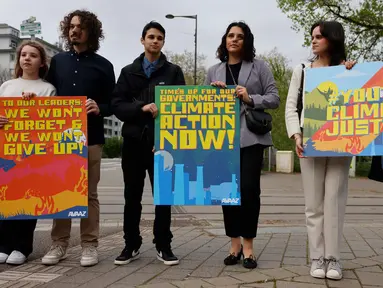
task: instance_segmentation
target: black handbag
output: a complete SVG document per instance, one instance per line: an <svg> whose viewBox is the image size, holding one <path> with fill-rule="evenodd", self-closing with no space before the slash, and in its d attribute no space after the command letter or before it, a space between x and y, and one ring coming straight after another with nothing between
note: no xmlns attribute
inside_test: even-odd
<svg viewBox="0 0 383 288"><path fill-rule="evenodd" d="M243 104L244 106L245 112L245 116L246 124L248 129L255 134L263 135L266 134L272 130L272 116L268 113L263 110L247 109L245 104Z"/></svg>
<svg viewBox="0 0 383 288"><path fill-rule="evenodd" d="M272 129L272 115L267 112L266 112L262 109L249 109L247 108L245 103L241 100L242 105L244 106L246 123L248 130L255 134L262 135L269 133ZM237 85L229 65L227 65L233 81L235 85Z"/></svg>

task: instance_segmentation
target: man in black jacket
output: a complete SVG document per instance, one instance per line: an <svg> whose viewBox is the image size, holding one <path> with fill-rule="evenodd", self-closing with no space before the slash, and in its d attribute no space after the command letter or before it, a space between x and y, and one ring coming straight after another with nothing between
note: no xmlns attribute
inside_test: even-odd
<svg viewBox="0 0 383 288"><path fill-rule="evenodd" d="M157 115L158 110L155 104L155 85L185 85L184 75L180 67L169 62L161 51L165 38L165 30L158 22L150 22L143 29L141 41L145 50L133 63L123 68L115 88L112 99L112 110L116 117L124 122L122 130L123 138L122 165L125 186L124 195L125 199L124 216L124 231L125 247L114 263L118 265L127 264L139 257L139 249L142 243L139 227L142 209L141 202L147 170L153 190L154 150L154 119ZM153 233L157 251L157 258L167 265L176 265L179 261L172 251L170 243L173 236L170 229L171 221L171 206L156 206Z"/></svg>

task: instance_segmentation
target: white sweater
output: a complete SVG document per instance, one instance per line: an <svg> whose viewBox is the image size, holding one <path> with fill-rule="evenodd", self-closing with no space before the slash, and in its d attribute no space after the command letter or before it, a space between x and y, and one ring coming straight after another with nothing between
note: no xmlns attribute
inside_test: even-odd
<svg viewBox="0 0 383 288"><path fill-rule="evenodd" d="M22 92L29 92L34 93L38 96L56 96L56 91L55 87L51 84L42 79L32 80L28 80L20 78L16 78L18 79L13 79L5 82L1 85L0 90L0 96L12 97L17 96L22 96Z"/></svg>
<svg viewBox="0 0 383 288"><path fill-rule="evenodd" d="M302 69L302 65L300 64L294 68L289 88L286 102L285 111L285 120L288 137L292 138L294 134L301 134L301 127L303 127L304 117L304 109L302 111L301 117L301 121L299 122L298 112L297 111L298 91L300 87L301 81ZM310 62L305 63L305 70L311 68L311 64ZM304 107L304 96L302 102ZM304 80L305 83L305 77Z"/></svg>

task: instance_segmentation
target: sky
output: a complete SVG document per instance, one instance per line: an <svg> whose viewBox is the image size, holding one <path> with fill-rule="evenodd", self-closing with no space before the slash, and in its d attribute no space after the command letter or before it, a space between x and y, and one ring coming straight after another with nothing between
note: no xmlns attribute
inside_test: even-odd
<svg viewBox="0 0 383 288"><path fill-rule="evenodd" d="M311 82L306 82L306 91L311 91L315 88L320 84L326 81L330 81L336 84L337 88L339 92L351 89L358 89L366 84L382 67L382 62L370 62L368 63L364 63L356 64L351 70L347 70L344 66L338 66L329 68L325 70L321 69L310 69L307 71L307 75L311 74L310 75ZM306 76L308 80L309 76Z"/></svg>
<svg viewBox="0 0 383 288"><path fill-rule="evenodd" d="M22 0L0 0L1 4L0 15L0 23L5 23L19 29L23 20L27 19L31 16L35 16L37 22L41 22L42 34L36 36L52 43L59 40L59 23L66 14L76 9L86 9L95 13L102 22L105 36L98 53L113 63L117 79L122 68L130 63L144 51L140 41L142 30L145 24L153 20L160 22L166 30L165 50L181 53L185 50L194 52L194 35L195 23L194 19L177 18L170 20L165 18L165 14L182 15L198 15L198 53L206 55L207 59L205 65L208 67L218 62L215 56L216 50L227 27L233 21L245 21L250 27L255 37L255 47L258 55L266 53L275 48L289 59L291 68L310 57L310 50L302 47L303 39L303 33L298 33L291 29L292 23L279 9L275 0L242 0L238 1L222 0L164 0L160 1L150 0L111 0L107 1L97 0L72 0L56 1L36 0L32 1Z"/></svg>

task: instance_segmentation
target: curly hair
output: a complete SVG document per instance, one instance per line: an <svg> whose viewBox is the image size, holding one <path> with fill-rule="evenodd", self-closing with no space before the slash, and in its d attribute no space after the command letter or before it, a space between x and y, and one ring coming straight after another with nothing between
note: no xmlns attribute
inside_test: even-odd
<svg viewBox="0 0 383 288"><path fill-rule="evenodd" d="M250 27L245 23L241 21L239 22L234 22L230 24L227 28L225 33L222 37L221 43L216 52L217 58L224 62L228 61L228 51L226 47L226 39L232 27L238 27L242 29L244 34L244 39L242 55L242 60L250 62L252 62L255 57L255 53L256 51L254 45L254 36L251 31Z"/></svg>
<svg viewBox="0 0 383 288"><path fill-rule="evenodd" d="M61 36L65 42L65 49L71 50L73 47L69 38L69 33L72 17L78 16L80 19L82 27L86 29L88 33L88 50L93 52L97 52L100 47L100 40L104 40L104 35L101 22L94 13L90 12L86 10L75 10L64 17L63 22L62 20L60 24Z"/></svg>

